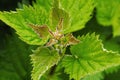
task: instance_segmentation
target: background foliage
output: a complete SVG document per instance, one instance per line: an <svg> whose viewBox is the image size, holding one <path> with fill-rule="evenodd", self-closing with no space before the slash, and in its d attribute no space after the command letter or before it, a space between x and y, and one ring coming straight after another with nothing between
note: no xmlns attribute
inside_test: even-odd
<svg viewBox="0 0 120 80"><path fill-rule="evenodd" d="M30 63L31 63L29 54L32 54L32 51L30 51L34 49L38 46L32 46L27 44L19 39L14 30L13 30L2 22L0 22L0 80L30 80L31 78L31 71L32 67ZM120 0L95 0L96 6L96 7L93 12L93 17L91 17L88 19L87 20L85 15L83 18L79 20L82 21L82 19L86 19L84 25L87 21L87 23L84 28L84 26L83 26L80 28L81 30L74 32L74 36L80 36L85 35L89 32L90 33L96 32L95 33L100 35L100 39L101 39L103 44L106 49L115 51L116 52L120 53L120 23L119 25L120 19L120 14L119 16L120 8ZM109 69L102 72L99 72L91 76L88 76L82 79L83 80L119 80L120 78L120 68L119 66L117 67L113 67ZM32 3L32 1L24 0L20 1L14 0L16 1L0 0L0 9L1 11L8 10L15 10L16 7L23 8L22 3L26 4L27 5ZM62 73L65 75L62 75L58 74L59 70L58 72L57 70L56 75L52 76L52 79L59 80L68 80L68 78L69 77L63 76L68 74ZM64 33L68 33L66 31L71 32L72 32L73 28L70 28L70 30L66 30ZM84 13L84 10L86 10L86 8L85 6L83 10L80 11L83 12L81 15L85 14ZM71 53L75 55L74 50L73 52L71 48ZM82 25L84 24L76 23L75 25ZM70 13L72 16L73 14L72 9ZM64 0L62 0L61 4L62 3L65 3ZM69 53L69 49L65 52L68 53ZM44 80L45 77L43 75L42 79ZM36 21L32 23L40 23ZM49 12L49 5L47 9ZM73 18L77 19L75 15ZM29 18L32 15L28 15ZM59 75L59 79L58 77L55 77ZM70 9L66 7L67 8L66 10ZM91 39L91 43L93 43L92 41ZM28 10L30 9L25 8ZM75 26L74 25L70 24L73 26ZM20 31L18 34L21 33ZM79 17L79 15L76 16ZM55 28L51 29L54 30L54 29ZM62 68L61 71L63 71ZM90 5L89 2L88 4ZM42 5L45 6L47 5ZM65 6L64 4L63 7ZM37 14L32 14L35 15ZM35 20L30 20L33 21ZM35 56L34 54L33 57ZM83 3L82 5L84 5ZM36 5L35 7L37 7ZM30 43L32 43L31 41ZM38 44L37 42L36 44ZM39 44L41 44L40 42ZM73 46L72 48L74 48ZM106 7L107 6L109 7ZM74 7L73 8L74 10ZM21 13L22 15L22 12ZM44 16L44 13L43 14ZM39 40L38 41L39 43Z"/></svg>

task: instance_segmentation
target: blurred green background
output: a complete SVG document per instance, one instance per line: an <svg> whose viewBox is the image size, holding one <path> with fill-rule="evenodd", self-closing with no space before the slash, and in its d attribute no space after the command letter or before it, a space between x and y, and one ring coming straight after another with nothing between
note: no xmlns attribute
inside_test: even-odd
<svg viewBox="0 0 120 80"><path fill-rule="evenodd" d="M30 75L31 71L30 57L29 55L32 53L31 50L32 48L33 50L35 46L30 46L20 40L17 35L16 35L14 30L12 29L7 25L1 21L0 22L0 80L31 80L31 79ZM6 11L15 10L17 8L22 8L22 4L26 4L27 5L32 3L32 0L0 0L0 11Z"/></svg>

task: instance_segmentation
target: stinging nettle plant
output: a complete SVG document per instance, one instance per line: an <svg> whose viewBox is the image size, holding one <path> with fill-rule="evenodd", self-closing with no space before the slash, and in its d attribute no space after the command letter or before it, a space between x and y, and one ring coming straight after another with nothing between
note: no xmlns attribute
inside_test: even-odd
<svg viewBox="0 0 120 80"><path fill-rule="evenodd" d="M109 51L106 49L104 47L101 40L100 40L98 35L95 35L95 33L90 34L90 33L87 34L82 36L78 36L77 38L72 35L72 31L73 32L80 30L84 28L86 23L92 18L93 11L96 6L98 7L98 13L100 10L98 6L99 6L100 2L96 0L36 0L36 4L34 2L32 6L23 6L23 9L17 9L16 11L4 12L0 12L0 19L11 27L16 30L16 32L19 36L20 39L27 43L31 45L38 45L38 48L35 50L33 50L33 54L29 56L31 56L31 62L33 66L33 69L31 73L32 80L64 80L62 76L64 75L66 78L65 80L67 79L82 80L88 76L96 75L97 74L111 67L117 66L120 65L120 56L117 52ZM71 53L67 53L66 50L68 47ZM100 19L99 17L98 20Z"/></svg>

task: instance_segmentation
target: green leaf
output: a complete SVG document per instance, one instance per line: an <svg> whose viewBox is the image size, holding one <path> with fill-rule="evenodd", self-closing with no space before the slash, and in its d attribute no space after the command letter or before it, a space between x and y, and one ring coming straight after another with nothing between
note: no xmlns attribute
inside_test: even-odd
<svg viewBox="0 0 120 80"><path fill-rule="evenodd" d="M50 69L43 75L42 76L40 79L41 80L69 80L69 76L65 73L64 72L64 68L60 66L62 66L61 61L60 60L59 63L55 66L54 66Z"/></svg>
<svg viewBox="0 0 120 80"><path fill-rule="evenodd" d="M49 13L47 11L40 7L40 4L39 7L37 6L38 7L34 6L35 7L28 6L30 7L24 6L24 8L22 9L18 9L17 11L5 12L0 12L0 19L7 24L16 30L17 34L19 35L21 39L29 44L36 45L42 45L46 43L47 39L41 39L35 32L28 24L33 24L42 25L46 24L44 25L49 25Z"/></svg>
<svg viewBox="0 0 120 80"><path fill-rule="evenodd" d="M57 64L60 58L58 53L56 52L58 51L52 50L51 51L47 48L43 47L39 47L38 49L33 52L35 53L31 55L32 63L33 63L32 78L34 80L39 80L44 73L50 68L54 65Z"/></svg>
<svg viewBox="0 0 120 80"><path fill-rule="evenodd" d="M106 74L110 74L118 72L120 68L120 66L116 66L114 67L109 68L106 70L105 71Z"/></svg>
<svg viewBox="0 0 120 80"><path fill-rule="evenodd" d="M18 38L19 37L14 34L12 34L4 33L5 34L4 37L4 39L0 34L0 38L1 42L3 39L4 41L5 42L1 43L0 48L0 80L25 80L23 79L27 80L31 80L29 79L31 78L29 74L31 69L30 59L29 55L32 53L31 49L33 49L32 46L30 46L26 44Z"/></svg>
<svg viewBox="0 0 120 80"><path fill-rule="evenodd" d="M111 50L115 52L119 52L120 54L120 45L118 44L119 40L119 36L118 38L112 38L108 40L104 40L103 43L104 43L104 47L108 50ZM117 40L118 40L118 41L117 42ZM112 46L111 47L111 45L112 45Z"/></svg>
<svg viewBox="0 0 120 80"><path fill-rule="evenodd" d="M53 4L53 0L36 0L36 3L38 3L33 5L39 8L39 6L46 10L48 13L50 12Z"/></svg>
<svg viewBox="0 0 120 80"><path fill-rule="evenodd" d="M95 0L97 11L97 16L96 14L98 22L103 25L106 26L112 26L113 28L113 35L115 36L119 36L120 34L119 30L120 32L120 18L119 20L120 16L119 14L120 12L120 0Z"/></svg>
<svg viewBox="0 0 120 80"><path fill-rule="evenodd" d="M91 19L91 15L94 8L94 3L93 5L94 0L60 0L60 9L62 9L69 14L70 19L68 20L70 20L69 23L70 26L66 28L65 27L64 33L75 32L73 31L79 30L83 28L84 28L85 25L88 21L89 20Z"/></svg>
<svg viewBox="0 0 120 80"><path fill-rule="evenodd" d="M116 13L116 9L117 11L119 9L118 5L119 7L120 1L118 0L108 0L110 1L106 0L105 1L103 0L95 0L97 9L97 19L100 24L109 26L110 25L112 24L112 20L114 17Z"/></svg>
<svg viewBox="0 0 120 80"><path fill-rule="evenodd" d="M112 24L113 24L113 36L120 36L120 3L119 1L119 6L117 6L117 8L115 16L114 16Z"/></svg>
<svg viewBox="0 0 120 80"><path fill-rule="evenodd" d="M110 25L112 24L111 21L112 23L112 19L114 15L116 7L117 7L117 3L116 5L117 2L115 2L119 0L113 0L115 1L111 0L107 1L109 0L95 0L97 9L97 19L100 24L109 26Z"/></svg>
<svg viewBox="0 0 120 80"><path fill-rule="evenodd" d="M79 44L75 45L70 48L72 55L66 55L63 59L62 63L65 68L65 72L68 74L70 74L70 79L75 78L73 79L78 80L85 77L89 75L91 75L104 70L110 67L116 66L120 65L120 55L116 53L111 51L107 51L107 50L103 48L103 46L101 42L101 40L99 40L99 36L95 36L94 32L93 34L89 35L88 33L86 36L83 36L79 38L80 42Z"/></svg>
<svg viewBox="0 0 120 80"><path fill-rule="evenodd" d="M82 79L83 80L103 80L104 78L103 74L101 73L97 73L93 75L88 75L88 76Z"/></svg>
<svg viewBox="0 0 120 80"><path fill-rule="evenodd" d="M49 36L49 28L45 25L40 25L42 26L32 24L28 24L31 26L29 27L33 27L32 28L40 38L45 39L47 39Z"/></svg>
<svg viewBox="0 0 120 80"><path fill-rule="evenodd" d="M67 29L70 25L69 26L70 22L69 14L62 9L60 9L55 7L53 8L52 9L52 22L51 20L52 24L52 30L55 30L56 28L56 26L58 26L62 25L62 30L66 29L66 27ZM63 19L63 23L59 24L57 23L59 23L61 19Z"/></svg>

